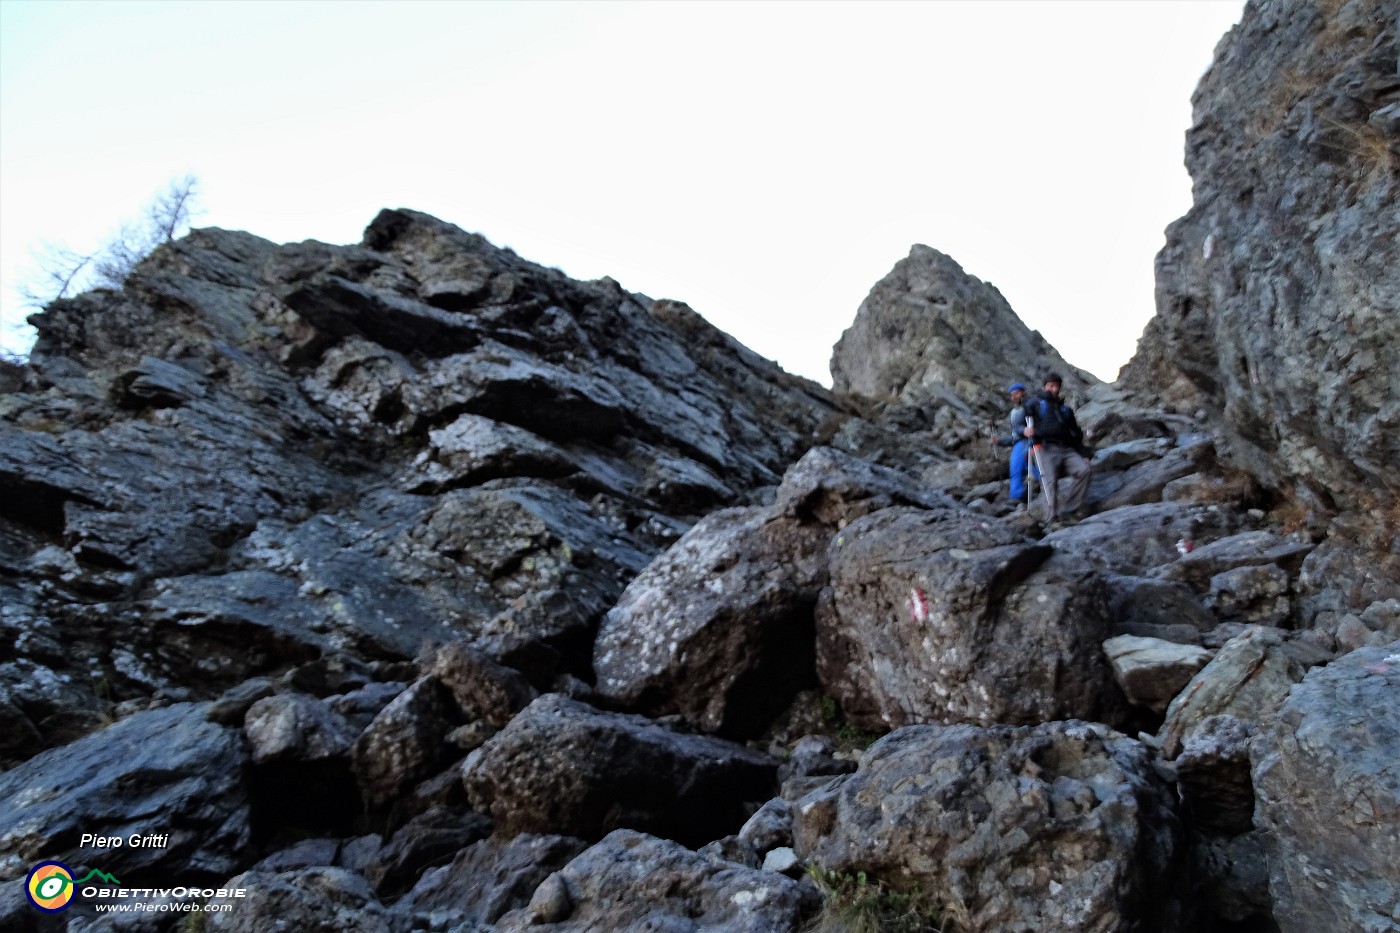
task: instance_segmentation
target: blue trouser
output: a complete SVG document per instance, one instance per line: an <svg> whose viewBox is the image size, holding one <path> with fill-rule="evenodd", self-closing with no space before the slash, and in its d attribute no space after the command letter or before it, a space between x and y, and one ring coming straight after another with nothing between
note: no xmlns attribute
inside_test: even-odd
<svg viewBox="0 0 1400 933"><path fill-rule="evenodd" d="M1026 440L1020 440L1012 448L1010 463L1010 499L1015 500L1024 499L1026 495L1025 480L1027 468L1027 462L1031 444ZM1039 468L1032 466L1034 476L1038 481L1040 477Z"/></svg>

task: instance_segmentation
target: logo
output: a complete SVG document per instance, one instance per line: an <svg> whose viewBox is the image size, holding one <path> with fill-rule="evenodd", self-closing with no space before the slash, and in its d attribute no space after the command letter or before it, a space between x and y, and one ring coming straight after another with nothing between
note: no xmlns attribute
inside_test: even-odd
<svg viewBox="0 0 1400 933"><path fill-rule="evenodd" d="M36 865L27 876L25 892L29 901L39 910L52 913L60 912L69 906L73 898L77 885L82 884L95 877L99 877L111 883L121 884L116 878L94 869L81 879L75 880L71 869L63 863L56 861L45 861Z"/></svg>

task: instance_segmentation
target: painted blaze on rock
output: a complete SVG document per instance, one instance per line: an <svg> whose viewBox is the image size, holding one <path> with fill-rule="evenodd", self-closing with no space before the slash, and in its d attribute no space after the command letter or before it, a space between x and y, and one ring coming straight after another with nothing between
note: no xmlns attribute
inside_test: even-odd
<svg viewBox="0 0 1400 933"><path fill-rule="evenodd" d="M851 719L867 729L884 729L922 722L1037 723L1071 716L1115 722L1125 706L1100 650L1109 625L1104 593L1097 577L1083 570L1043 566L1053 548L1024 540L1009 526L964 513L892 507L858 520L838 534L830 547L830 580L817 609L818 673L823 685Z"/></svg>

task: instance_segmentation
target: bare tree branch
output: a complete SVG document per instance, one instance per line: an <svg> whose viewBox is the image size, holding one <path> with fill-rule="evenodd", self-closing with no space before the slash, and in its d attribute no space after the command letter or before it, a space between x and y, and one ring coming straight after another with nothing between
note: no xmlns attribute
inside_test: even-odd
<svg viewBox="0 0 1400 933"><path fill-rule="evenodd" d="M96 287L120 288L138 264L159 246L174 240L188 230L195 208L197 180L192 174L171 182L145 209L140 221L123 223L117 235L93 253L83 254L67 248L49 245L34 258L35 271L17 291L27 306L41 308L56 300Z"/></svg>

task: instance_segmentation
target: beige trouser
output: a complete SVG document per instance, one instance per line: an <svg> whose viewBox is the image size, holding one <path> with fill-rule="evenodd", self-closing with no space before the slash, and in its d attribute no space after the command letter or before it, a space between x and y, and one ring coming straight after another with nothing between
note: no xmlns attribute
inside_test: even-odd
<svg viewBox="0 0 1400 933"><path fill-rule="evenodd" d="M1046 521L1054 521L1062 515L1078 509L1082 503L1090 480L1091 466L1085 458L1070 448L1053 444L1042 444L1035 449L1041 475ZM1072 481L1065 501L1060 503L1056 481L1063 476L1068 476Z"/></svg>

